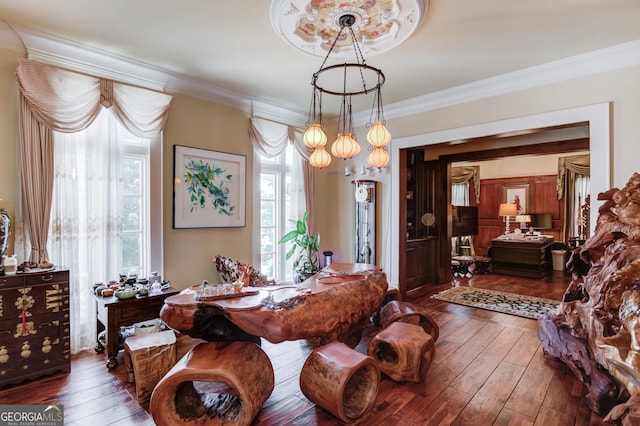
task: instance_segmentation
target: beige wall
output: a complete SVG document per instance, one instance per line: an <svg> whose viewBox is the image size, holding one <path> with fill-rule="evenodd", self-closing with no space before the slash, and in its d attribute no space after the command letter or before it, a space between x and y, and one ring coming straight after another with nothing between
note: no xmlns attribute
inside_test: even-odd
<svg viewBox="0 0 640 426"><path fill-rule="evenodd" d="M255 250L253 242L253 202L252 153L247 132L249 116L242 112L185 96L176 95L171 106L169 121L164 136L163 161L164 258L165 276L180 288L199 283L203 279L218 280L211 259L220 252L250 262ZM588 77L431 111L412 116L388 121L388 126L396 138L467 126L481 123L611 101L611 135L612 139L611 184L622 187L634 171L638 171L637 160L640 156L640 144L636 141L640 130L640 66ZM247 183L246 228L178 230L172 229L172 169L174 144L223 151L247 156ZM316 230L321 233L321 250L331 249L335 252L334 261L351 262L353 237L353 179L372 179L380 182L378 189L378 261L384 265L386 260L379 261L382 248L388 246L390 200L389 172L378 173L367 171L366 175L343 176L345 164L357 169L366 162L365 129L358 129L358 137L364 149L358 158L346 162L335 160L330 169L318 171ZM0 205L13 214L17 130L15 69L17 62L17 54L0 51L0 199Z"/></svg>
<svg viewBox="0 0 640 426"><path fill-rule="evenodd" d="M248 115L243 112L185 96L175 95L171 105L169 119L164 134L162 160L163 176L162 181L164 246L164 277L180 288L199 283L204 279L217 283L219 279L212 260L216 254L224 254L250 262L253 250L252 237L252 195L253 190L252 171L253 157L248 135ZM246 228L172 229L173 144L239 154L247 156L247 181ZM17 86L15 75L19 54L0 50L0 199L0 206L6 209L10 215L14 217L16 175L17 171ZM13 252L13 237L8 251ZM106 281L115 277L105 277Z"/></svg>
<svg viewBox="0 0 640 426"><path fill-rule="evenodd" d="M15 72L19 55L0 49L0 200L0 208L4 208L10 216L14 216L15 199L14 199L17 169L17 125L17 86L15 78ZM10 237L8 254L12 253L13 243L13 233Z"/></svg>
<svg viewBox="0 0 640 426"><path fill-rule="evenodd" d="M548 112L602 103L611 102L611 186L623 187L633 173L640 170L637 160L640 156L640 144L637 140L640 133L640 65L613 71L537 88L530 89L430 111L403 118L387 120L387 124L395 139L405 137ZM326 215L339 222L328 229L320 228L323 238L323 245L340 248L349 255L352 235L351 216L346 219L346 213L352 213L351 181L336 173L344 166L334 160L334 166L319 172L318 185L331 190L338 200L332 200ZM375 180L382 180L380 193L380 210L378 243L387 248L391 230L388 223L390 203L394 202L390 196L388 172L381 175L371 174ZM366 163L367 150L363 149L360 155L350 162L357 166ZM358 139L362 145L366 145L365 129L358 129ZM379 262L386 267L386 259L378 257ZM593 159L592 168L597 166L597 159ZM329 201L328 195L323 201Z"/></svg>
<svg viewBox="0 0 640 426"><path fill-rule="evenodd" d="M165 276L178 288L184 288L199 283L204 279L214 282L220 281L212 261L215 255L222 254L251 263L253 248L252 240L253 212L252 196L253 190L252 170L253 158L248 133L249 116L242 112L185 96L175 95L170 108L170 116L164 133L163 148L163 156L164 264ZM173 165L173 144L243 155L247 156L246 203L246 227L237 228L172 229Z"/></svg>

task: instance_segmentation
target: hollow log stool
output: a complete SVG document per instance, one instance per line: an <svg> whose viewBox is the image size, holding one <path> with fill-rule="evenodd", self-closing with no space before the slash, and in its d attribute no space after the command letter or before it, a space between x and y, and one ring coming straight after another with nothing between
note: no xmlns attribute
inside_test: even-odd
<svg viewBox="0 0 640 426"><path fill-rule="evenodd" d="M373 337L368 346L368 353L376 362L380 370L394 381L399 382L409 381L417 383L424 381L434 355L435 348L433 338L417 325L401 322L394 322Z"/></svg>
<svg viewBox="0 0 640 426"><path fill-rule="evenodd" d="M162 378L176 363L176 339L174 331L169 330L160 332L143 335L130 337L125 340L124 349L124 360L129 382L135 382L136 386L137 399L140 404L148 403L152 393L156 385Z"/></svg>
<svg viewBox="0 0 640 426"><path fill-rule="evenodd" d="M439 327L430 315L418 306L408 302L394 300L386 304L381 310L381 327L386 328L392 323L398 321L408 323L422 327L424 331L432 337L434 342L439 338Z"/></svg>
<svg viewBox="0 0 640 426"><path fill-rule="evenodd" d="M274 389L274 373L272 365L266 353L254 343L236 341L234 342L209 342L199 344L178 361L172 370L158 383L151 397L150 410L154 420L158 426L191 425L249 425Z"/></svg>
<svg viewBox="0 0 640 426"><path fill-rule="evenodd" d="M315 349L306 360L300 374L300 387L304 395L312 402L331 413L343 421L348 423L356 419L373 407L377 396L380 379L380 372L374 360L370 357L354 350L342 343L335 341Z"/></svg>

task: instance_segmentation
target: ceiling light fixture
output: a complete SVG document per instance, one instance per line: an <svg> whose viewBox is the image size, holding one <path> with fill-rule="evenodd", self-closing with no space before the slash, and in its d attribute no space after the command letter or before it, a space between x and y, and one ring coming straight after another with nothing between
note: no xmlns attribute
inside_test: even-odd
<svg viewBox="0 0 640 426"><path fill-rule="evenodd" d="M361 149L357 141L353 129L351 96L374 93L374 98L367 138L371 146L371 152L368 157L368 163L375 168L385 167L390 161L386 146L390 143L392 137L385 124L381 92L381 88L385 81L385 77L381 70L366 64L353 29L356 18L353 14L343 14L338 19L340 29L332 43L319 69L312 76L313 91L309 115L308 127L303 136L304 145L314 149L309 159L311 165L318 168L330 166L331 158L326 149L327 137L323 130L322 93L338 96L342 99L339 113L337 138L331 146L331 153L338 158L348 159L357 156ZM337 41L345 39L344 31L350 35L355 54L355 62L326 66L325 65ZM331 88L330 81L337 81L340 76L340 88Z"/></svg>

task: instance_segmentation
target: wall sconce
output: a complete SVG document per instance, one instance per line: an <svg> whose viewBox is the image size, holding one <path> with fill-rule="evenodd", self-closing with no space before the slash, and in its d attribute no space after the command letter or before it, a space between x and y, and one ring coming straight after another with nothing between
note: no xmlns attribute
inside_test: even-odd
<svg viewBox="0 0 640 426"><path fill-rule="evenodd" d="M517 216L517 207L515 204L507 203L502 203L499 207L499 216L506 217L506 223L505 234L509 234L510 230L510 216Z"/></svg>

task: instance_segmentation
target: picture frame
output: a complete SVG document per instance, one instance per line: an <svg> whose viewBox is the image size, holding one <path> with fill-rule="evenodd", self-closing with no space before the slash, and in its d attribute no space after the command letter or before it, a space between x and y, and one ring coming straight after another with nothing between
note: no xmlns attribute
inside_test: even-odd
<svg viewBox="0 0 640 426"><path fill-rule="evenodd" d="M503 187L504 196L503 194L503 203L514 203L519 205L518 212L517 214L520 215L526 214L530 212L529 199L529 194L530 184L505 184Z"/></svg>
<svg viewBox="0 0 640 426"><path fill-rule="evenodd" d="M246 156L198 148L174 145L173 229L196 228L211 228L242 227L246 226Z"/></svg>

